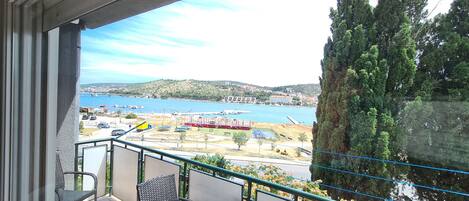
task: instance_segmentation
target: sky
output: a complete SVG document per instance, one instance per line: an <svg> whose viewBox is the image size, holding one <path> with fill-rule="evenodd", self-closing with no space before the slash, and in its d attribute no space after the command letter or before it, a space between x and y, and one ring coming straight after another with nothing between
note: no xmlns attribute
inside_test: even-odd
<svg viewBox="0 0 469 201"><path fill-rule="evenodd" d="M323 47L330 33L329 9L335 7L336 1L330 0L292 0L287 1L273 0L183 0L173 4L95 29L89 29L82 32L81 73L80 84L97 83L131 83L144 82L160 79L232 80L265 86L276 86L296 84L318 83L321 72L320 62L323 57ZM429 0L429 11L438 5L431 15L447 12L452 0ZM375 5L377 0L370 0L371 4Z"/></svg>

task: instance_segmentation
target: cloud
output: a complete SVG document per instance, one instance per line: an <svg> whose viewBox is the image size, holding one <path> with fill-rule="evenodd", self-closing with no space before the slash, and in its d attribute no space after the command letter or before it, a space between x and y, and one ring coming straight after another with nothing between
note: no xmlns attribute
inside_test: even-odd
<svg viewBox="0 0 469 201"><path fill-rule="evenodd" d="M204 0L185 0L93 30L86 30L82 36L82 83L99 82L137 82L161 79L233 80L268 86L274 86L304 83L317 83L321 72L320 61L323 57L323 47L330 33L329 8L335 6L335 1L292 0L287 2L275 0ZM113 75L106 78L95 75L97 73Z"/></svg>
<svg viewBox="0 0 469 201"><path fill-rule="evenodd" d="M269 86L289 84L318 82L323 45L329 34L329 7L334 5L329 1L296 0L288 4L283 1L257 0L200 1L198 0L180 2L94 30L86 30L82 37L82 78L82 82L103 82L99 78L95 80L86 78L88 72L111 72L125 75L125 80L133 80L128 77L145 75L154 78L220 80L234 80Z"/></svg>

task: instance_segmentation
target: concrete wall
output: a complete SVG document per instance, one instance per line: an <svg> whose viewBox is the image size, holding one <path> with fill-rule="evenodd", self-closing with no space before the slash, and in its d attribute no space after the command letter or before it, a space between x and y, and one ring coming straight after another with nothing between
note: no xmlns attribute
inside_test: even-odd
<svg viewBox="0 0 469 201"><path fill-rule="evenodd" d="M76 24L68 24L60 27L59 48L59 61L58 84L57 109L57 149L60 155L63 171L74 171L74 159L75 155L74 150L74 143L78 140L79 130L79 100L80 48L80 26ZM68 186L73 184L73 179L70 177L66 177L66 185Z"/></svg>

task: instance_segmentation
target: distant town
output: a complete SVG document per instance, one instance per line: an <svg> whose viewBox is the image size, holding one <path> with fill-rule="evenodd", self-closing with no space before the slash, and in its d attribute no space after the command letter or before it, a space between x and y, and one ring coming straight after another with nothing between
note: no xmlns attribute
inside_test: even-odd
<svg viewBox="0 0 469 201"><path fill-rule="evenodd" d="M304 84L274 87L266 87L232 81L210 81L188 80L157 80L144 83L134 83L130 84L124 83L110 83L88 84L81 85L81 92L95 94L108 94L129 96L151 98L176 98L196 100L202 100L223 102L230 103L264 104L275 105L317 106L318 96L320 93L320 88L319 84Z"/></svg>

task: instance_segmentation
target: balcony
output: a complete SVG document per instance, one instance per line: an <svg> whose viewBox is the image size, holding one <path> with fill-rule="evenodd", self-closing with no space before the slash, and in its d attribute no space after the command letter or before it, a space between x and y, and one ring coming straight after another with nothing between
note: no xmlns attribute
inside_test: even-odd
<svg viewBox="0 0 469 201"><path fill-rule="evenodd" d="M253 177L171 154L115 138L79 142L75 144L75 171L91 172L97 175L98 181L97 190L98 198L103 199L132 201L137 200L136 185L154 177L175 174L177 189L179 197L197 201L217 201L222 200L229 201L242 200L249 201L253 200L262 201L325 200L331 199ZM93 179L85 177L75 177L75 190L87 190L93 186ZM259 186L278 192L283 192L282 197L266 191L259 190Z"/></svg>

